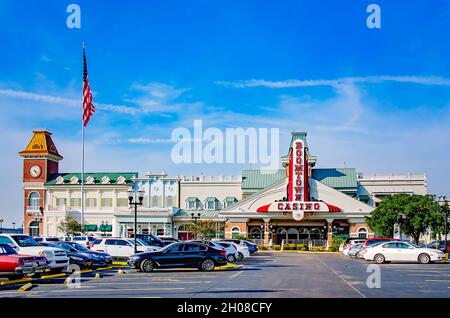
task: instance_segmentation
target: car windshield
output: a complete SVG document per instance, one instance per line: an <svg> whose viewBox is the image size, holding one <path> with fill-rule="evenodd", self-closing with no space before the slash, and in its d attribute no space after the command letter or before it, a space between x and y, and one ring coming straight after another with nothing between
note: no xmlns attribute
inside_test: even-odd
<svg viewBox="0 0 450 318"><path fill-rule="evenodd" d="M137 242L139 246L149 246L151 245L147 243L140 239L137 239Z"/></svg>
<svg viewBox="0 0 450 318"><path fill-rule="evenodd" d="M57 246L56 247L64 249L66 252L70 252L77 253L78 251L72 246L68 244L64 243L55 243L57 244L53 244L53 246Z"/></svg>
<svg viewBox="0 0 450 318"><path fill-rule="evenodd" d="M86 247L78 243L73 243L69 245L73 246L77 251L88 251L90 250Z"/></svg>
<svg viewBox="0 0 450 318"><path fill-rule="evenodd" d="M0 255L10 255L17 254L15 250L11 247L8 245L0 245Z"/></svg>
<svg viewBox="0 0 450 318"><path fill-rule="evenodd" d="M34 240L31 237L23 235L24 236L12 236L12 237L17 244L21 247L28 247L35 246L39 246L39 244Z"/></svg>

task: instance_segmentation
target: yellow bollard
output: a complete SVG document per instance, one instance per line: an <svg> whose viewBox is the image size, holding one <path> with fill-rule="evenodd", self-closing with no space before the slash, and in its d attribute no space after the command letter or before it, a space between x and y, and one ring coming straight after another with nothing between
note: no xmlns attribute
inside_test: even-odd
<svg viewBox="0 0 450 318"><path fill-rule="evenodd" d="M95 276L95 279L99 279L103 277L99 274L101 273L97 273Z"/></svg>
<svg viewBox="0 0 450 318"><path fill-rule="evenodd" d="M117 273L120 275L126 274L126 272L121 269L119 269Z"/></svg>
<svg viewBox="0 0 450 318"><path fill-rule="evenodd" d="M28 290L32 288L34 286L30 283L28 283L24 285L18 289L19 292L23 292Z"/></svg>

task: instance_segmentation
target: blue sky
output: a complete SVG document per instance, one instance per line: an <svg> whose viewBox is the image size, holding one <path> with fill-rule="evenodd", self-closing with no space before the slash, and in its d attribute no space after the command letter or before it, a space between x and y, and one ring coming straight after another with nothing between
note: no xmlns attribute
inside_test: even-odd
<svg viewBox="0 0 450 318"><path fill-rule="evenodd" d="M47 128L53 132L55 141L64 158L60 169L64 171L78 171L80 166L81 42L87 41L89 74L97 111L87 129L86 158L87 170L136 171L140 172L165 170L172 175L215 174L239 174L248 164L177 165L170 161L172 143L166 141L175 127L192 128L194 119L203 119L204 125L223 129L230 127L275 127L281 130L280 151L285 153L291 130L307 131L312 152L319 157L318 166L325 167L349 166L366 173L407 172L428 173L430 193L449 195L450 117L450 0L422 1L324 1L189 1L134 1L132 6L113 1L4 1L0 3L0 98L2 134L1 175L11 186L0 193L6 225L13 221L20 223L22 216L21 161L17 154L26 144L33 128ZM75 2L81 6L81 30L66 28L66 6ZM368 30L366 8L371 2L381 5L382 29Z"/></svg>

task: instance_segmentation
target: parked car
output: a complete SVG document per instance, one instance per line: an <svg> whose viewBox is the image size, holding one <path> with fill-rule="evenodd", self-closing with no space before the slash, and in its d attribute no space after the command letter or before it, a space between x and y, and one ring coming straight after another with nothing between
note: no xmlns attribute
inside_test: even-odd
<svg viewBox="0 0 450 318"><path fill-rule="evenodd" d="M363 243L367 240L366 239L352 238L348 238L340 245L339 250L340 252L344 252L344 250L349 248L352 245Z"/></svg>
<svg viewBox="0 0 450 318"><path fill-rule="evenodd" d="M0 244L0 276L6 276L12 278L27 276L31 276L38 273L43 273L47 267L47 259L41 256L21 255L16 252L11 246L4 244Z"/></svg>
<svg viewBox="0 0 450 318"><path fill-rule="evenodd" d="M396 241L398 240L391 238L371 238L369 239L365 239L361 247L363 249L371 246L381 242Z"/></svg>
<svg viewBox="0 0 450 318"><path fill-rule="evenodd" d="M166 242L162 240L156 236L152 234L137 234L137 238L140 239L145 242L152 246L158 246L163 247L167 245L171 244L171 242Z"/></svg>
<svg viewBox="0 0 450 318"><path fill-rule="evenodd" d="M46 258L48 262L47 267L52 270L61 272L65 270L69 264L69 259L67 256L65 251L59 248L52 247L48 247L40 245L34 240L29 236L21 234L0 234L0 244L5 244L9 245L18 253L23 255L42 256Z"/></svg>
<svg viewBox="0 0 450 318"><path fill-rule="evenodd" d="M359 258L359 251L361 250L362 244L363 243L358 243L360 244L355 244L350 246L348 249L347 255L351 257Z"/></svg>
<svg viewBox="0 0 450 318"><path fill-rule="evenodd" d="M253 243L246 240L232 239L224 239L221 241L231 242L235 243L239 245L244 245L248 247L250 254L252 254L258 251L259 249L257 245Z"/></svg>
<svg viewBox="0 0 450 318"><path fill-rule="evenodd" d="M73 242L77 242L77 243L85 245L86 247L90 249L91 248L93 244L96 239L95 237L91 236L73 236L71 240Z"/></svg>
<svg viewBox="0 0 450 318"><path fill-rule="evenodd" d="M434 241L428 244L422 245L421 247L436 249L438 249L444 252L445 254L445 240L440 240L438 241ZM450 252L450 241L447 241L447 252Z"/></svg>
<svg viewBox="0 0 450 318"><path fill-rule="evenodd" d="M93 245L91 248L92 250L101 252L105 252L109 254L114 258L127 258L134 254L134 239L112 238L103 238L95 240ZM137 248L138 253L141 252L147 252L156 251L156 247L140 245L138 243Z"/></svg>
<svg viewBox="0 0 450 318"><path fill-rule="evenodd" d="M152 245L149 243L137 238L136 241L137 245L143 247L150 249L151 251L155 251L161 249L161 247L159 246ZM125 239L127 240L134 245L134 243L135 241L133 237L132 239Z"/></svg>
<svg viewBox="0 0 450 318"><path fill-rule="evenodd" d="M93 268L103 267L106 266L110 266L112 263L112 256L107 253L94 251L85 247L85 246L75 242L65 242L65 244L67 244L71 246L75 249L80 253L84 255L89 255L92 257L93 263Z"/></svg>
<svg viewBox="0 0 450 318"><path fill-rule="evenodd" d="M383 243L367 248L363 251L359 252L363 254L364 259L374 261L379 264L386 262L396 261L415 262L419 262L423 264L443 260L445 257L443 252L439 250L426 248L422 248L416 245L410 243L399 241L388 241L390 242Z"/></svg>
<svg viewBox="0 0 450 318"><path fill-rule="evenodd" d="M54 247L59 248L64 250L69 258L69 263L72 265L76 265L83 269L91 268L93 263L92 258L88 256L83 255L71 246L64 242L57 242L51 243L45 242L41 242L40 245L50 247Z"/></svg>
<svg viewBox="0 0 450 318"><path fill-rule="evenodd" d="M59 242L61 240L57 237L34 237L34 240L39 243L43 242L47 242L51 243L55 242Z"/></svg>
<svg viewBox="0 0 450 318"><path fill-rule="evenodd" d="M181 242L179 243L173 243L156 252L134 254L130 257L128 262L129 266L144 272L151 272L155 268L197 268L204 271L212 271L217 266L227 265L226 252L223 250L219 250L213 247L198 243Z"/></svg>
<svg viewBox="0 0 450 318"><path fill-rule="evenodd" d="M231 245L237 250L237 260L240 261L244 259L245 258L250 256L250 253L248 247L244 244L236 244L236 243L218 240L219 241L215 241L226 249L230 247L228 246Z"/></svg>
<svg viewBox="0 0 450 318"><path fill-rule="evenodd" d="M208 246L213 247L219 250L224 250L226 253L227 262L232 263L236 261L239 258L237 249L232 242L225 242L230 244L223 244L223 245L216 241L208 241L191 240L186 242L199 243L204 244Z"/></svg>

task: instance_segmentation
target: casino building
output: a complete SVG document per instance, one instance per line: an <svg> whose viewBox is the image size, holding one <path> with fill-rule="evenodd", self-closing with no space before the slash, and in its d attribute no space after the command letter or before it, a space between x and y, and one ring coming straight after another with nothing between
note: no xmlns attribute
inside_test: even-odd
<svg viewBox="0 0 450 318"><path fill-rule="evenodd" d="M427 183L425 174L387 174L367 175L359 173L353 168L317 168L318 157L314 156L308 144L306 132L293 132L288 154L282 158L282 168L275 170L244 170L239 176L182 176L170 177L163 171L159 173L148 172L141 178L137 172L85 172L85 203L84 222L87 233L99 236L131 236L134 232L134 211L128 207L128 190L131 185L145 190L144 204L139 208L137 232L144 234L152 233L159 236L169 236L185 239L193 238L193 233L189 232L187 225L198 219L215 221L218 229L225 227L225 232L217 231L216 237L243 235L261 244L304 243L322 246L329 245L334 234L355 237L369 237L375 235L365 222L365 218L385 196L397 193L427 194ZM81 223L81 174L76 172L59 172L59 163L63 158L56 147L48 130L35 130L27 146L19 154L23 159L24 233L34 236L59 236L58 224L68 215Z"/></svg>

